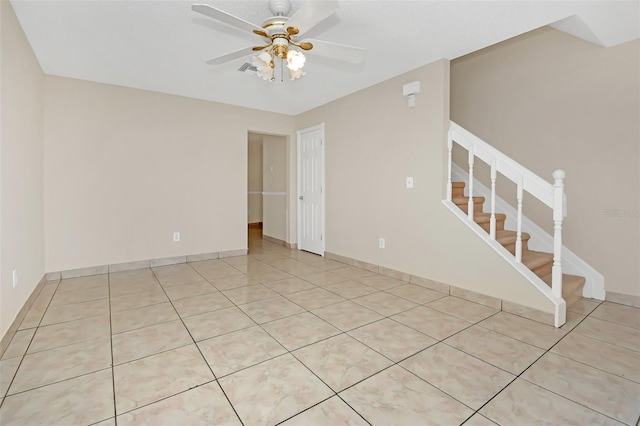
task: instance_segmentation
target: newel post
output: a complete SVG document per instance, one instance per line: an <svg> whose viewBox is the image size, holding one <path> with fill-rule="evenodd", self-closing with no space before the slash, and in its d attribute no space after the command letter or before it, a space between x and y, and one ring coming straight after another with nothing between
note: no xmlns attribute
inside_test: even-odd
<svg viewBox="0 0 640 426"><path fill-rule="evenodd" d="M562 271L561 262L562 240L562 223L564 216L564 180L566 173L562 170L557 170L553 172L554 183L553 186L553 211L554 233L554 247L552 273L552 293L558 297L562 298Z"/></svg>

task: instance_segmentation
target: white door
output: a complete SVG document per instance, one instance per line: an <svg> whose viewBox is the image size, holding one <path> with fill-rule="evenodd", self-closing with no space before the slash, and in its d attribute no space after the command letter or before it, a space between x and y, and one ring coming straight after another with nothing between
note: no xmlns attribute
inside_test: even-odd
<svg viewBox="0 0 640 426"><path fill-rule="evenodd" d="M325 244L324 236L324 124L297 131L298 180L298 248L315 254L324 255Z"/></svg>

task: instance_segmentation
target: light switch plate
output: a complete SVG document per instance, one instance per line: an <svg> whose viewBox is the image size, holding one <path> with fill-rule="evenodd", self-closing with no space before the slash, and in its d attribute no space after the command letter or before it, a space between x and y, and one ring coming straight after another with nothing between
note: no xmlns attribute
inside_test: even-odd
<svg viewBox="0 0 640 426"><path fill-rule="evenodd" d="M407 177L406 180L406 188L410 189L413 188L414 183L413 181L413 177Z"/></svg>

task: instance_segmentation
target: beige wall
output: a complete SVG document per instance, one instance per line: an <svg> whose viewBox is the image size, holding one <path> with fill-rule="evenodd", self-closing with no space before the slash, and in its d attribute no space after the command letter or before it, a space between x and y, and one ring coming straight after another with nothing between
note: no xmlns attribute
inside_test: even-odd
<svg viewBox="0 0 640 426"><path fill-rule="evenodd" d="M263 191L268 194L263 195L263 234L284 241L286 240L286 205L287 199L286 195L280 195L287 192L286 184L287 170L286 145L286 138L278 136L269 136L265 135L263 138Z"/></svg>
<svg viewBox="0 0 640 426"><path fill-rule="evenodd" d="M4 336L19 311L44 274L43 188L43 106L44 76L8 1L0 1L0 50L1 54L0 83L0 126L1 130L0 141L0 185L0 337ZM18 286L12 287L12 272L15 268L18 273Z"/></svg>
<svg viewBox="0 0 640 426"><path fill-rule="evenodd" d="M263 180L263 153L262 140L263 136L255 133L249 133L248 138L248 192L254 192L248 194L248 223L258 223L263 221L263 211L262 194Z"/></svg>
<svg viewBox="0 0 640 426"><path fill-rule="evenodd" d="M291 135L294 130L292 117L175 96L58 77L47 77L45 103L45 189L46 271L54 271L171 256L242 249L247 248L247 135L249 130ZM174 244L171 237L174 230L182 233L182 241Z"/></svg>
<svg viewBox="0 0 640 426"><path fill-rule="evenodd" d="M640 201L640 41L636 40L615 47L603 48L549 28L543 28L455 60L451 66L451 113L452 119L549 181L553 170L560 168L567 172L566 189L568 200L568 215L563 228L564 244L604 275L607 291L640 296L640 218L636 215L617 217L607 216L607 210L639 212ZM525 200L525 214L550 230L549 211Z"/></svg>
<svg viewBox="0 0 640 426"><path fill-rule="evenodd" d="M326 251L413 274L551 312L551 304L446 208L441 202L443 197L446 136L449 117L449 62L442 60L325 105L296 117L296 129L302 129L324 122L326 126ZM407 99L402 96L402 85L415 80L421 81L421 92L417 97L417 107L407 108ZM414 189L405 189L405 178L414 177ZM386 249L378 249L378 237L386 238Z"/></svg>

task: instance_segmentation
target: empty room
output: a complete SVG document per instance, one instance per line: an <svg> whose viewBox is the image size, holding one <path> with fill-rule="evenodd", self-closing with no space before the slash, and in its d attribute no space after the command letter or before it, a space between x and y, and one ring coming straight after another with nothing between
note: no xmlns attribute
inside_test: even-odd
<svg viewBox="0 0 640 426"><path fill-rule="evenodd" d="M5 425L468 425L637 425L640 420L640 6L637 1L603 1L249 0L227 1L0 0L0 424Z"/></svg>

